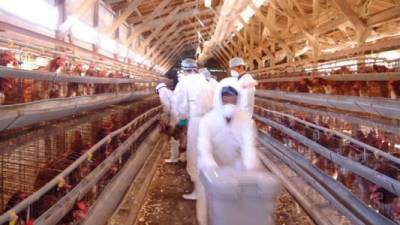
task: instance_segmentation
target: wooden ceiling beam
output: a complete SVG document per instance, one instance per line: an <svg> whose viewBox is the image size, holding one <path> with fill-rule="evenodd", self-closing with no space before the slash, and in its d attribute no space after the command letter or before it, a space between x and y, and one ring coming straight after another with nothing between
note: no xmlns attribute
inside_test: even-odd
<svg viewBox="0 0 400 225"><path fill-rule="evenodd" d="M152 29L160 24L165 23L169 23L180 20L185 17L187 17L193 14L197 14L195 13L199 11L193 7L197 6L193 3L185 3L185 4L178 8L176 8L170 12L168 13L171 14L175 14L175 13L187 8L192 8L192 9L188 11L182 12L176 15L176 17L171 19L169 16L169 22L166 19L168 16L159 18L157 19L147 20L148 16L146 16L142 23L133 27L135 29L134 30L125 41L125 45L129 45L131 43L140 35L144 32ZM153 15L154 16L150 16L151 17L155 16Z"/></svg>
<svg viewBox="0 0 400 225"><path fill-rule="evenodd" d="M170 61L170 59L182 53L182 52L190 42L190 40L186 40L181 42L182 43L179 47L175 49L165 56L166 57L161 58L160 65L162 65Z"/></svg>
<svg viewBox="0 0 400 225"><path fill-rule="evenodd" d="M213 53L214 58L215 58L220 65L221 67L226 68L227 68L227 62L222 56L218 50L214 50Z"/></svg>
<svg viewBox="0 0 400 225"><path fill-rule="evenodd" d="M182 40L183 41L179 42L180 45L176 48L170 47L172 48L169 48L170 51L162 53L161 52L157 55L153 61L160 64L167 58L169 58L171 54L172 55L176 50L177 52L179 48L183 48L183 43L186 41Z"/></svg>
<svg viewBox="0 0 400 225"><path fill-rule="evenodd" d="M181 27L178 31L176 31L174 35L170 36L169 37L167 40L163 40L159 39L163 43L162 45L154 46L155 49L159 49L160 51L158 52L162 52L165 48L167 46L173 45L176 44L176 41L180 41L182 39L190 37L190 38L195 39L195 36L197 33L196 29L191 32L184 32L182 31L186 28L185 27ZM178 38L179 35L181 35L184 34L184 37L180 37ZM203 35L204 37L208 37L208 35ZM204 29L209 29L207 28L206 28Z"/></svg>
<svg viewBox="0 0 400 225"><path fill-rule="evenodd" d="M177 39L175 38L182 34L183 31L187 25L185 26L181 26L177 31L173 31L175 32L174 35L169 36L167 39L161 38L157 41L156 45L153 46L151 52L152 50L151 54L148 54L149 56L154 53L155 50L160 50L157 52L161 53L167 47L175 44L176 41L181 41L182 37L181 37ZM189 37L192 38L193 34L197 34L192 32L190 34L189 32ZM186 31L185 34L184 39L187 38L188 38L188 34ZM151 56L151 59L153 59L153 56Z"/></svg>
<svg viewBox="0 0 400 225"><path fill-rule="evenodd" d="M304 35L306 39L310 42L311 46L315 47L318 46L317 37L318 36L309 31L312 30L313 26L310 20L295 11L287 4L286 0L278 1L279 0L274 0L275 4L279 5L284 11L284 12L288 18L291 18L294 23L301 31Z"/></svg>
<svg viewBox="0 0 400 225"><path fill-rule="evenodd" d="M72 11L73 13L67 17L66 21L63 22L58 28L56 32L57 34L57 38L61 40L63 40L66 35L69 31L72 26L76 23L83 14L99 0L85 0L82 2L76 3L70 8L74 9Z"/></svg>
<svg viewBox="0 0 400 225"><path fill-rule="evenodd" d="M316 20L318 20L320 11L320 7L319 0L313 0L313 18L314 22Z"/></svg>
<svg viewBox="0 0 400 225"><path fill-rule="evenodd" d="M239 31L237 34L238 40L242 43L243 47L239 49L248 49L248 51L242 51L242 56L241 56L246 62L248 66L253 65L252 61L258 57L253 54L252 48L250 48L249 44L246 40L244 36Z"/></svg>
<svg viewBox="0 0 400 225"><path fill-rule="evenodd" d="M222 51L226 53L226 54L229 58L229 59L233 57L236 57L237 55L234 50L230 47L230 42L234 41L232 40L228 42L226 42L226 43L222 49Z"/></svg>
<svg viewBox="0 0 400 225"><path fill-rule="evenodd" d="M135 10L135 11L139 18L140 19L144 18L143 17L143 15L137 7Z"/></svg>
<svg viewBox="0 0 400 225"><path fill-rule="evenodd" d="M119 17L115 19L111 25L104 30L104 32L106 35L110 35L116 31L121 24L125 22L127 18L131 15L144 0L134 0L132 1L123 7L123 10Z"/></svg>
<svg viewBox="0 0 400 225"><path fill-rule="evenodd" d="M183 52L184 52L186 45L183 45L182 48L181 48L177 51L172 54L161 63L161 65L165 66L166 64L173 65L175 64L175 62L179 56Z"/></svg>
<svg viewBox="0 0 400 225"><path fill-rule="evenodd" d="M355 29L356 30L363 30L367 29L367 27L364 23L353 10L352 10L350 5L344 0L333 0L334 5L338 8L341 13L348 19Z"/></svg>
<svg viewBox="0 0 400 225"><path fill-rule="evenodd" d="M389 21L400 17L400 6L395 6L378 13L371 16L364 23L369 27L380 25ZM311 35L311 38L315 38L319 36L327 33L336 29L341 25L345 24L349 20L345 17L340 17L336 19L329 21L311 29L307 33ZM278 41L278 44L286 50L284 51L288 53L292 52L291 48L287 45L289 45L300 42L305 39L310 39L310 36L307 37L305 33L299 33L285 37L285 42ZM265 20L268 24L268 20L263 17L258 16L259 20L264 24L263 28L275 27L266 25ZM270 57L274 56L267 48L262 48ZM313 1L313 6L317 5L318 0ZM320 15L320 6L318 4L317 10ZM259 10L255 10L256 14L260 15L260 12L256 12ZM261 45L265 46L262 41ZM314 40L318 43L320 41ZM315 9L317 7L312 7ZM273 33L272 31L268 33ZM294 18L295 21L297 18ZM312 13L316 13L315 11ZM321 47L319 45L317 47ZM316 50L319 51L320 49Z"/></svg>
<svg viewBox="0 0 400 225"><path fill-rule="evenodd" d="M270 3L280 7L283 11L281 12L283 13L288 17L294 18L294 21L297 26L306 30L314 28L313 27L313 25L311 21L305 16L296 11L288 4L287 0L274 0ZM293 2L291 1L293 0L289 0L289 3Z"/></svg>
<svg viewBox="0 0 400 225"><path fill-rule="evenodd" d="M345 17L349 20L357 34L357 40L360 44L361 43L365 41L368 35L368 27L351 8L351 6L344 0L333 0L334 5L339 9L341 13L343 13Z"/></svg>
<svg viewBox="0 0 400 225"><path fill-rule="evenodd" d="M170 32L171 31L178 25L180 21L176 21L174 24L176 25L174 26L172 26L165 31L163 31L163 35L161 37L157 37L157 42L156 40L155 46L157 46L161 43L159 42L166 42L164 39ZM193 30L198 31L194 29L188 30L187 29L193 28L196 26L193 24L187 24L185 25L180 27L179 30L173 31L176 33L184 32L186 35L188 32L192 32ZM201 29L200 32L202 32L209 29L209 27L205 27L205 29ZM150 43L154 38L156 37L151 37ZM154 46L150 47L153 48L153 47Z"/></svg>
<svg viewBox="0 0 400 225"><path fill-rule="evenodd" d="M255 6L254 3L250 2L249 5L255 12L255 16L260 20L263 25L263 28L267 30L270 36L275 39L278 43L282 45L282 49L283 47L288 54L290 51L290 49L285 39L280 36L276 28L276 26L271 23L268 18L268 15L267 16L267 17L264 16L260 9ZM268 13L269 14L273 11L272 7L269 7L268 9ZM261 42L261 46L263 45Z"/></svg>
<svg viewBox="0 0 400 225"><path fill-rule="evenodd" d="M375 26L380 24L394 19L398 19L400 16L400 2L397 6L393 7L378 13L372 16L367 19L366 24L369 26L367 27Z"/></svg>
<svg viewBox="0 0 400 225"><path fill-rule="evenodd" d="M158 55L154 60L154 61L158 62L163 60L163 59L167 58L176 51L176 49L180 48L188 41L193 40L189 38L183 38L185 39L181 39L178 44L175 44L167 46L169 51L165 54L161 52ZM178 48L176 47L177 45L178 47ZM172 47L172 52L171 50Z"/></svg>
<svg viewBox="0 0 400 225"><path fill-rule="evenodd" d="M178 37L178 34L177 34L172 37L172 35L168 42L166 42L158 48L158 54L155 55L157 55L161 54L165 52L168 52L171 47L173 47L184 40L185 40L186 37Z"/></svg>
<svg viewBox="0 0 400 225"><path fill-rule="evenodd" d="M158 36L161 31L169 24L165 23L161 23L143 42L139 45L138 49L140 52L144 52L144 49L148 47L149 47L151 41ZM167 16L167 18L165 18L166 21L170 21L170 19L175 17L178 12L179 11L175 11ZM180 21L175 21L175 23L178 22Z"/></svg>
<svg viewBox="0 0 400 225"><path fill-rule="evenodd" d="M225 47L221 49L223 53L224 52L225 53L228 59L228 62L231 58L239 56L234 52L230 46L229 42Z"/></svg>
<svg viewBox="0 0 400 225"><path fill-rule="evenodd" d="M227 57L222 53L221 49L216 49L214 50L215 54L217 54L221 61L222 62L224 62L224 64L229 61Z"/></svg>
<svg viewBox="0 0 400 225"><path fill-rule="evenodd" d="M290 0L296 7L302 16L303 18L308 16L306 12L304 11L303 7L299 4L298 0Z"/></svg>
<svg viewBox="0 0 400 225"><path fill-rule="evenodd" d="M161 14L161 13L166 6L172 1L170 0L165 0L162 2L156 7L150 15L146 16L146 17L143 21L143 23L146 23L151 21L156 17ZM144 48L146 48L150 42L164 27L168 25L169 22L167 21L163 21L165 22L161 22L152 33L149 38L146 39L143 43L139 43L139 51L141 51L142 52ZM175 11L173 10L167 17L167 18L171 18L175 16L178 12L177 10Z"/></svg>
<svg viewBox="0 0 400 225"><path fill-rule="evenodd" d="M246 40L245 39L245 38L241 32L239 32L236 34L237 38L237 43L240 45L236 45L236 47L239 51L240 49L240 55L244 60L248 59L247 55L246 54L246 49L248 49L248 44Z"/></svg>
<svg viewBox="0 0 400 225"><path fill-rule="evenodd" d="M158 39L150 48L146 53L144 57L151 56L157 48L158 50L161 44L162 45L163 41L165 43L169 41L170 39L171 38L175 36L170 34L172 33L170 32L175 32L175 34L179 34L179 33L182 29L182 27L178 28L178 30L175 30L180 23L179 21L178 21L173 24L165 31L163 33Z"/></svg>
<svg viewBox="0 0 400 225"><path fill-rule="evenodd" d="M221 49L216 49L215 51L218 56L219 54L221 65L226 68L229 68L228 62L229 64L229 58L226 57L223 53Z"/></svg>
<svg viewBox="0 0 400 225"><path fill-rule="evenodd" d="M310 20L309 20L304 16L293 10L293 6L290 6L285 0L281 1L275 0L272 3L282 8L283 9L282 13L287 17L289 21L293 21L293 22L301 32L302 33L304 38L308 40L313 50L314 54L318 54L319 48L319 44L317 39L318 35L314 34L310 31L308 31L313 29L313 26ZM280 36L275 36L276 40L277 38L277 43L281 45L281 46L284 50L289 58L293 56L293 54L290 48L287 43L287 38L283 38ZM276 33L276 31L274 30L270 30L269 33ZM271 7L269 7L269 10L271 10Z"/></svg>
<svg viewBox="0 0 400 225"><path fill-rule="evenodd" d="M222 48L216 49L219 50L220 54L224 57L227 62L229 62L230 58L232 58L232 55L228 53L224 46L220 47Z"/></svg>

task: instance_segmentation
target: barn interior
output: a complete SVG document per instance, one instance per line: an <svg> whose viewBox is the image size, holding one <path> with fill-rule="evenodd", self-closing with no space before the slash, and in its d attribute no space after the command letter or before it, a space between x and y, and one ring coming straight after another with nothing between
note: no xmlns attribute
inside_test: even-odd
<svg viewBox="0 0 400 225"><path fill-rule="evenodd" d="M164 163L169 154L168 136L160 132L160 117L163 109L154 88L162 82L173 90L184 58L194 58L201 67L206 67L217 81L230 76L229 60L234 57L243 57L248 72L257 81L253 119L257 128L257 146L263 167L280 181L282 188L273 202L272 217L276 224L368 224L400 224L400 0L0 0L0 224L124 224L128 225L163 224L196 224L195 203L180 198L193 188L183 162L172 165Z"/></svg>

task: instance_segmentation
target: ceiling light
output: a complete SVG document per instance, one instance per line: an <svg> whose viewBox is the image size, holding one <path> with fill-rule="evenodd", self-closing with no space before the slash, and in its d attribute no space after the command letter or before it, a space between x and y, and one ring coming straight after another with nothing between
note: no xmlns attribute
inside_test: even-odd
<svg viewBox="0 0 400 225"><path fill-rule="evenodd" d="M205 7L210 8L211 8L212 2L212 0L204 0L204 3Z"/></svg>
<svg viewBox="0 0 400 225"><path fill-rule="evenodd" d="M261 7L266 1L267 0L253 0L253 2L257 8Z"/></svg>
<svg viewBox="0 0 400 225"><path fill-rule="evenodd" d="M76 38L80 40L88 43L95 44L96 41L98 37L98 34L94 28L92 27L83 22L79 21L78 21L72 26L71 31L72 35Z"/></svg>
<svg viewBox="0 0 400 225"><path fill-rule="evenodd" d="M247 8L241 12L240 15L245 22L248 23L251 18L255 13L253 9L248 6L249 7L245 7Z"/></svg>
<svg viewBox="0 0 400 225"><path fill-rule="evenodd" d="M0 0L0 9L10 13L16 16L39 25L43 27L48 28L54 30L57 28L57 23L59 15L58 8L50 4L46 1L38 0L28 0L30 1L22 0Z"/></svg>
<svg viewBox="0 0 400 225"><path fill-rule="evenodd" d="M378 55L379 58L386 58L388 60L392 60L399 59L400 57L400 51L394 50L392 51L388 51L380 53Z"/></svg>

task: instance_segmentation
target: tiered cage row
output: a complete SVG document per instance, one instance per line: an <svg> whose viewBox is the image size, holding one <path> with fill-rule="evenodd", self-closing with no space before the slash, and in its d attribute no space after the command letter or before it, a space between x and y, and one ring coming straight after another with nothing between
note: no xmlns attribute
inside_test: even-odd
<svg viewBox="0 0 400 225"><path fill-rule="evenodd" d="M399 99L400 93L400 79L399 60L388 60L373 58L351 58L348 59L305 66L294 66L278 67L263 70L253 71L259 79L259 89L263 90L267 90L291 92L317 94L344 95L347 96L372 97L382 97L395 100Z"/></svg>
<svg viewBox="0 0 400 225"><path fill-rule="evenodd" d="M305 159L312 165L344 186L367 206L371 207L382 215L396 223L400 222L400 201L399 194L396 189L400 175L399 157L400 153L400 115L395 113L387 115L374 111L355 110L349 107L335 107L335 104L339 105L343 102L333 100L333 97L326 95L319 95L315 99L309 94L297 93L305 98L272 98L280 94L257 98L255 111L257 120L258 128ZM263 118L281 125L300 135L302 139L311 141L330 151L325 156L306 145L272 124L265 123L257 118ZM364 98L348 97L350 102L354 99L353 105L366 103L372 100L370 106L381 103L388 102L394 108L399 104L394 101L385 99L373 101L374 98ZM368 172L369 176L361 176L360 171L364 172L371 168ZM330 104L317 105L317 99ZM374 177L380 177L383 179L376 181ZM343 166L342 161L346 161L347 166ZM361 170L353 170L348 168L357 168ZM385 187L385 182L391 185Z"/></svg>
<svg viewBox="0 0 400 225"><path fill-rule="evenodd" d="M29 136L31 140L24 144L19 144L13 143L13 138L11 137L8 144L19 146L15 148L6 148L1 151L0 158L0 208L2 212L6 212L31 194L38 190L55 177L70 165L90 148L104 137L113 131L121 127L146 111L159 105L158 98L148 98L148 99L133 103L113 107L107 110L95 119L89 119L90 113L86 115L89 122L84 122L76 126L44 136L41 131L36 136L34 131L30 131ZM122 143L130 134L126 132L112 139L89 159L73 171L70 175L59 181L59 184L48 193L43 196L33 205L30 208L19 215L21 221L26 221L27 217L36 218L51 206L67 192L72 188L86 175L98 165ZM116 174L122 165L122 161L112 169L106 177L98 184L92 194L85 198L87 204L94 201L98 193L100 193L111 177ZM143 124L146 120L142 119L137 125ZM57 124L52 124L48 126L57 126ZM7 141L1 143L7 145ZM131 150L135 149L134 145Z"/></svg>

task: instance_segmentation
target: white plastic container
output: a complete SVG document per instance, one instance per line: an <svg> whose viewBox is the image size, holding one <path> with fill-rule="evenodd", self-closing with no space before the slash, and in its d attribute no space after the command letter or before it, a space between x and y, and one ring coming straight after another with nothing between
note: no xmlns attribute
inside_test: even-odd
<svg viewBox="0 0 400 225"><path fill-rule="evenodd" d="M208 225L273 225L272 215L274 199L279 191L279 183L273 175L263 172L239 172L232 169L216 169L202 172L200 176L206 192Z"/></svg>

